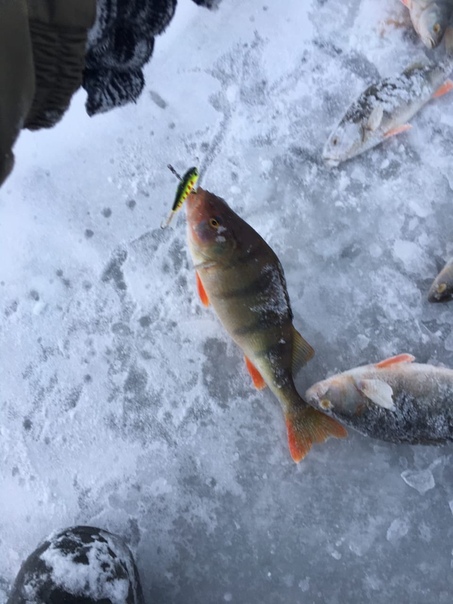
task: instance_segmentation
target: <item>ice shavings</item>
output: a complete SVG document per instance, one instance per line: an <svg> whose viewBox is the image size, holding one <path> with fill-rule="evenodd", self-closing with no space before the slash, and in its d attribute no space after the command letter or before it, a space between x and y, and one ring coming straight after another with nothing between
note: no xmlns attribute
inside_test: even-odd
<svg viewBox="0 0 453 604"><path fill-rule="evenodd" d="M269 276L270 278L268 285L265 290L258 292L258 304L251 307L252 311L259 313L265 318L268 316L270 321L272 317L278 317L284 319L290 315L290 308L288 295L282 269L280 265L267 264L262 268L261 272L263 276Z"/></svg>

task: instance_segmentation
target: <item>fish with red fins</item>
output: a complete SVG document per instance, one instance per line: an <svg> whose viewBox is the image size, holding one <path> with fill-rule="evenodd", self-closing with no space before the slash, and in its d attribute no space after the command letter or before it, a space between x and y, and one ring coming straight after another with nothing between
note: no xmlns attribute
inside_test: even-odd
<svg viewBox="0 0 453 604"><path fill-rule="evenodd" d="M415 363L412 355L404 353L376 363L358 367L319 382L308 389L305 395L307 402L367 436L396 443L423 444L440 444L453 440L453 370L428 364Z"/></svg>
<svg viewBox="0 0 453 604"><path fill-rule="evenodd" d="M306 363L314 355L314 350L293 326L293 318L283 270L277 256L260 235L231 209L223 199L199 187L197 191L190 193L186 201L189 245L195 267L198 292L204 305L211 303L223 326L244 353L246 366L258 390L268 386L280 402L284 412L291 456L296 463L304 458L314 443L322 442L330 436L341 438L347 435L345 428L334 419L307 405L296 389L293 378L295 371Z"/></svg>

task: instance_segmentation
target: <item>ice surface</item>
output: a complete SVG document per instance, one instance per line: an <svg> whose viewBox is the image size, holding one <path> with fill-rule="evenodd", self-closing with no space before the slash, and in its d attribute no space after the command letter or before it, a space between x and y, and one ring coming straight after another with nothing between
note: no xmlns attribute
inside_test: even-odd
<svg viewBox="0 0 453 604"><path fill-rule="evenodd" d="M439 260L452 255L453 121L449 95L433 101L412 120L414 128L333 171L322 165L321 151L328 134L353 99L377 77L389 77L424 55L424 47L412 30L406 7L396 0L223 1L216 12L205 11L188 0L180 0L172 26L157 41L144 92L137 104L91 119L84 114L84 93L78 94L62 123L48 132L22 133L16 148L16 170L0 191L0 316L1 359L0 434L0 602L4 602L22 560L54 529L76 524L96 525L123 536L135 554L147 602L204 604L208 602L353 604L398 602L450 604L452 597L452 526L453 476L451 447L413 447L379 443L350 431L349 439L315 446L304 461L295 466L289 455L281 409L271 393L253 390L240 352L223 331L212 311L199 304L186 243L183 211L164 232L159 226L172 204L177 183L165 166L171 162L180 173L196 164L203 170L202 185L221 196L268 241L282 261L297 328L316 351L314 359L296 376L299 392L328 375L406 351L419 360L453 366L453 306L431 305L425 299Z"/></svg>

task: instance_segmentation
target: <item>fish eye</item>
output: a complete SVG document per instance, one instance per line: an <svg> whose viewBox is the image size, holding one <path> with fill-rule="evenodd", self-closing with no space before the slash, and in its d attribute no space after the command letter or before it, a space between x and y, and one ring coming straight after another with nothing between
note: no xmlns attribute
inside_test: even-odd
<svg viewBox="0 0 453 604"><path fill-rule="evenodd" d="M338 137L334 137L332 140L332 144L335 146L337 145L339 141L338 142Z"/></svg>
<svg viewBox="0 0 453 604"><path fill-rule="evenodd" d="M209 223L211 227L217 230L219 228L220 224L219 220L217 218L213 217L211 219L210 217Z"/></svg>
<svg viewBox="0 0 453 604"><path fill-rule="evenodd" d="M326 410L331 409L333 405L332 404L330 400L326 399L322 399L320 402L320 406L324 409Z"/></svg>
<svg viewBox="0 0 453 604"><path fill-rule="evenodd" d="M435 23L433 27L433 32L437 34L438 33L440 32L441 27L439 23Z"/></svg>

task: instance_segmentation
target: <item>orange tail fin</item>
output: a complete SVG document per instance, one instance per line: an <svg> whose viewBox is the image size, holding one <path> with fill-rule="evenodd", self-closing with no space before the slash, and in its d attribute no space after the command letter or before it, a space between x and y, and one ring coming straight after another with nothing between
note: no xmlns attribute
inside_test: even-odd
<svg viewBox="0 0 453 604"><path fill-rule="evenodd" d="M286 413L286 422L290 452L293 459L297 464L304 458L311 448L312 444L322 442L331 436L338 438L345 438L347 435L347 431L342 425L332 418L307 405L298 407L293 410Z"/></svg>

